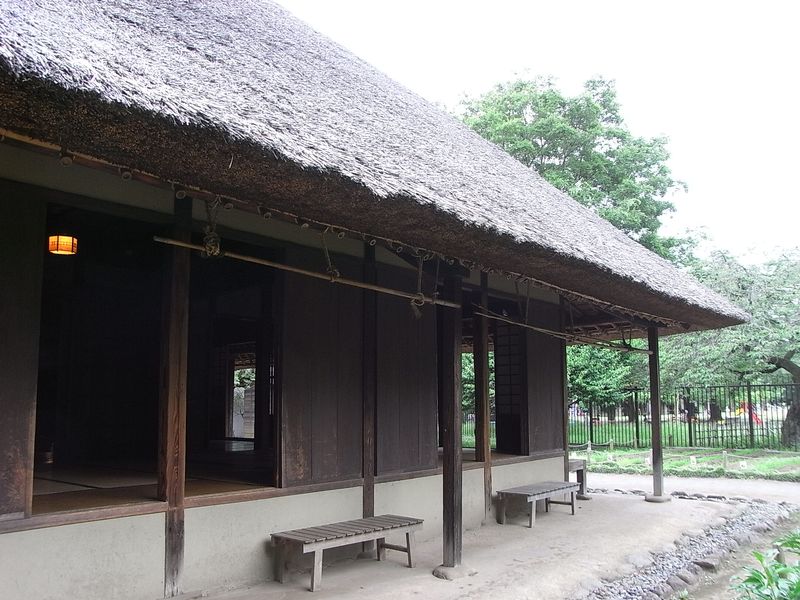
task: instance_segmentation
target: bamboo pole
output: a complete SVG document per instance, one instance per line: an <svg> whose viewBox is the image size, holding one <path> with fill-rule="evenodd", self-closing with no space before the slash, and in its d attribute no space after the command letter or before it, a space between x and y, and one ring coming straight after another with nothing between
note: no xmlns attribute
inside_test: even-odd
<svg viewBox="0 0 800 600"><path fill-rule="evenodd" d="M321 273L268 260L227 251L221 251L219 256L269 267L335 283L382 293L430 304L459 309L462 308L460 304L446 300L431 297L421 294L399 290L337 276ZM154 241L165 244L204 252L204 247L200 245L158 236L153 236Z"/></svg>

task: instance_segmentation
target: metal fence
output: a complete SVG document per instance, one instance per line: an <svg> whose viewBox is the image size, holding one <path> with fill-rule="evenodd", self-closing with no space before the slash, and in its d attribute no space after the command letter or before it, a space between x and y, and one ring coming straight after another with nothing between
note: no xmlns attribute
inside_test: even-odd
<svg viewBox="0 0 800 600"><path fill-rule="evenodd" d="M669 447L756 448L800 450L797 445L786 447L781 440L781 429L791 403L800 396L800 385L794 384L769 385L710 386L688 386L662 392L662 443ZM647 447L651 446L649 395L647 390L629 389L622 403L614 406L592 401L571 403L569 410L569 439L571 445L576 446L591 443L596 446Z"/></svg>
<svg viewBox="0 0 800 600"><path fill-rule="evenodd" d="M465 410L462 414L462 448L475 448L476 436L476 416L474 412ZM490 415L490 445L492 449L496 448L496 425L494 415Z"/></svg>

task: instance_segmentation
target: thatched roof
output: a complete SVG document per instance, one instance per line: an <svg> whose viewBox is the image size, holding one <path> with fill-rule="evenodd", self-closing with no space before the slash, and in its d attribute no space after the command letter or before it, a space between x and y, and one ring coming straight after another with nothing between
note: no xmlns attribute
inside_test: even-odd
<svg viewBox="0 0 800 600"><path fill-rule="evenodd" d="M744 312L632 240L452 117L400 85L268 0L207 1L129 0L1 0L0 17L0 127L165 178L352 228L527 275L608 301L703 328L730 325L746 319Z"/></svg>

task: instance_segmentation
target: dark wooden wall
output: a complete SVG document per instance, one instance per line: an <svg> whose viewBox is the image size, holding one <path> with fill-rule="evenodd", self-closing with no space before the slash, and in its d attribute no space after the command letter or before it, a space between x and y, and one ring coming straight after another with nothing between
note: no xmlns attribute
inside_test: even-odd
<svg viewBox="0 0 800 600"><path fill-rule="evenodd" d="M434 468L438 466L437 419L438 388L437 379L436 313L434 307L427 305L421 308L418 317L414 314L408 300L378 293L377 322L378 337L377 346L377 473L382 474L416 471ZM378 264L378 285L412 291L416 288L416 276L415 272Z"/></svg>
<svg viewBox="0 0 800 600"><path fill-rule="evenodd" d="M282 477L285 486L358 478L361 474L362 404L362 331L363 295L361 290L288 273L285 278L281 361ZM287 262L323 271L322 253L311 253L296 248L287 251ZM361 278L360 261L335 255L336 265L344 277Z"/></svg>
<svg viewBox="0 0 800 600"><path fill-rule="evenodd" d="M563 363L564 343L557 338L526 330L526 349L529 447L530 453L552 450L563 450L563 412L564 400ZM560 326L559 305L540 302L531 303L529 322L533 325L557 331Z"/></svg>
<svg viewBox="0 0 800 600"><path fill-rule="evenodd" d="M21 195L2 187L0 191L0 288L0 390L0 519L20 517L30 513L33 463L33 437L37 383L42 260L45 244L45 204L34 198Z"/></svg>

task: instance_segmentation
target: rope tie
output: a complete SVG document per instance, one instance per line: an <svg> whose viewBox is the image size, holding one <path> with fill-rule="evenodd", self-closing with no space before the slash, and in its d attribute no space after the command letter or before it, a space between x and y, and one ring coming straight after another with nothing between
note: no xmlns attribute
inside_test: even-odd
<svg viewBox="0 0 800 600"><path fill-rule="evenodd" d="M410 302L413 314L416 319L420 319L422 315L421 309L425 304L426 302L424 294L422 290L423 268L423 263L424 259L421 254L417 256L418 267L417 272L417 286L416 297L412 298Z"/></svg>
<svg viewBox="0 0 800 600"><path fill-rule="evenodd" d="M207 199L205 204L206 206L207 224L204 228L203 247L204 245L203 256L207 258L220 256L221 252L221 239L216 230L218 210L221 203L220 197L217 196L212 200Z"/></svg>
<svg viewBox="0 0 800 600"><path fill-rule="evenodd" d="M336 268L333 263L328 249L326 241L325 236L329 229L330 228L326 228L321 235L322 245L325 258L327 265L326 272L330 278L330 282L333 283L340 277L340 272Z"/></svg>

